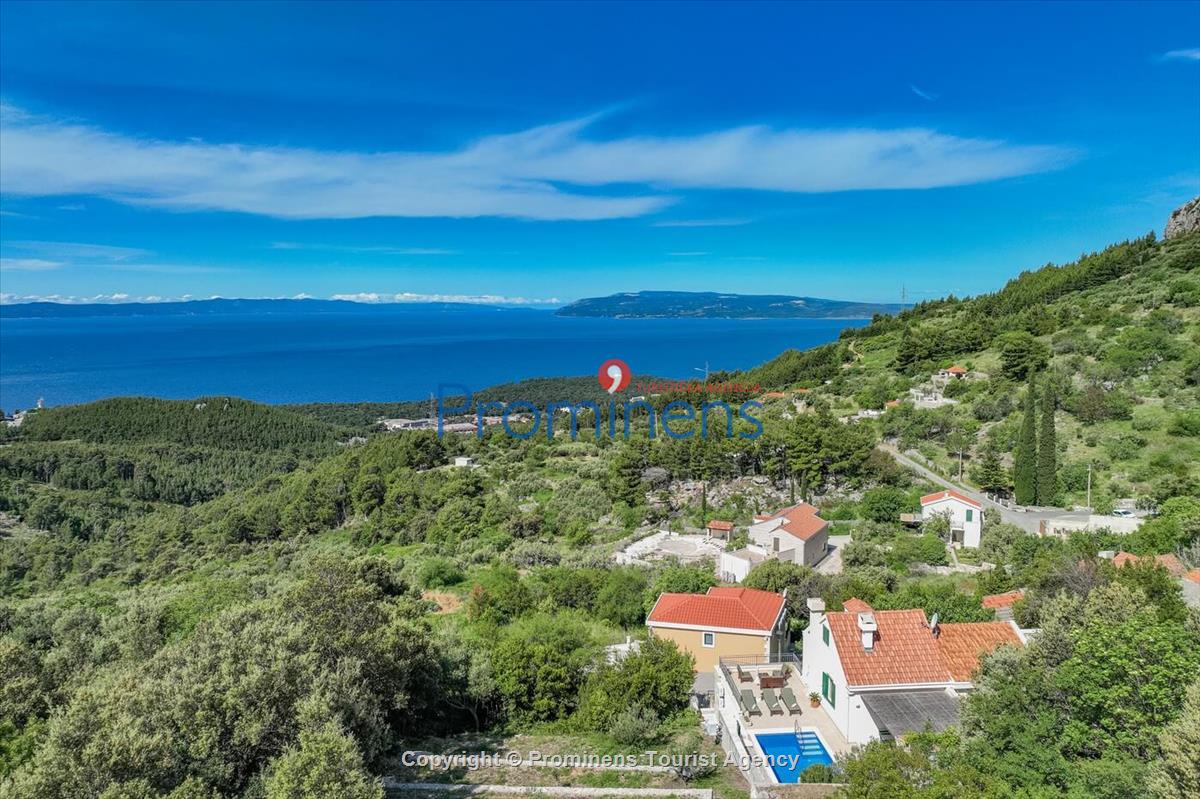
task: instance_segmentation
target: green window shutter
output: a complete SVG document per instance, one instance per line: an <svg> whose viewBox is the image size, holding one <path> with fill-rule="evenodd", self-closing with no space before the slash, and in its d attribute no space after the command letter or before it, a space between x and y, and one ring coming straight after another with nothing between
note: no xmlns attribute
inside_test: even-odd
<svg viewBox="0 0 1200 799"><path fill-rule="evenodd" d="M830 639L830 634L828 626L823 626L822 631L822 637L824 645L829 645Z"/></svg>
<svg viewBox="0 0 1200 799"><path fill-rule="evenodd" d="M967 509L965 513L965 518L966 522L971 522L973 519L973 510Z"/></svg>

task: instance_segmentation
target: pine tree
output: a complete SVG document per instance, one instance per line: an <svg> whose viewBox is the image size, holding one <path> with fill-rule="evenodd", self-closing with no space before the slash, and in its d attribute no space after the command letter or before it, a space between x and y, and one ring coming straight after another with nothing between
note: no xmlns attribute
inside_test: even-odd
<svg viewBox="0 0 1200 799"><path fill-rule="evenodd" d="M1037 504L1045 506L1053 504L1058 494L1057 477L1055 417L1056 397L1052 386L1048 380L1043 393L1041 424L1038 441L1038 447L1036 488Z"/></svg>
<svg viewBox="0 0 1200 799"><path fill-rule="evenodd" d="M1014 456L1013 480L1014 484L1014 499L1018 504L1031 505L1037 501L1037 466L1038 462L1036 428L1036 405L1035 401L1036 389L1032 379L1025 394L1024 413Z"/></svg>

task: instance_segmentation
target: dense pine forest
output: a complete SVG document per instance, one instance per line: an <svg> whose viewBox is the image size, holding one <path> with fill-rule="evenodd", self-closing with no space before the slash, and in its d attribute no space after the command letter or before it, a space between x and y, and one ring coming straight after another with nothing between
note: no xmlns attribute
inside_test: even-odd
<svg viewBox="0 0 1200 799"><path fill-rule="evenodd" d="M650 530L692 530L717 517L745 526L755 514L803 498L818 505L836 534L851 535L840 574L769 561L752 571L745 585L788 592L797 641L806 597L822 596L833 609L855 596L880 609L920 607L948 622L984 620L981 596L1021 588L1017 620L1041 632L1022 650L1002 649L985 661L957 728L862 748L812 779L840 783L844 797L1081 799L1088 797L1182 799L1200 792L1200 613L1185 604L1177 580L1151 560L1123 569L1095 556L1103 550L1172 555L1196 569L1200 558L1200 233L1162 241L1152 235L1018 276L993 295L922 303L808 352L789 351L751 371L711 377L763 384L765 433L759 438L512 439L491 428L484 437L379 430L380 416L426 416L427 404L273 407L218 396L181 402L133 397L34 412L0 442L0 797L107 799L239 799L384 795L380 776L407 774L397 755L403 749L451 751L514 740L602 753L711 750L687 704L693 662L670 643L651 642L615 665L602 658L603 647L643 635L645 614L662 591L702 591L715 583L711 564L616 565L612 553ZM943 529L897 524L933 486L901 467L878 443L914 454L940 474L1025 505L1111 509L1126 499L1152 515L1136 532L1037 537L987 514L977 572L936 573L948 563ZM598 399L592 377L492 388L484 399ZM661 786L705 785L725 799L748 795L735 769L664 776ZM919 403L934 374L956 364L968 374L937 383L937 408ZM457 455L473 456L475 467L454 467Z"/></svg>

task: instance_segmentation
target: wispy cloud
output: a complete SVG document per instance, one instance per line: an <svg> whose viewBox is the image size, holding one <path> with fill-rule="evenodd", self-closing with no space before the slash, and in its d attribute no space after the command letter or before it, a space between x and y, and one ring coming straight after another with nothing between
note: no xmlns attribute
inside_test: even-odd
<svg viewBox="0 0 1200 799"><path fill-rule="evenodd" d="M1172 61L1200 61L1200 48L1185 48L1168 51L1160 55L1158 60L1163 62Z"/></svg>
<svg viewBox="0 0 1200 799"><path fill-rule="evenodd" d="M437 302L497 305L557 305L562 303L558 298L532 298L516 296L490 295L429 294L403 292L394 294L390 293L360 292L359 293L339 294L332 295L331 299L373 304L388 303L414 303Z"/></svg>
<svg viewBox="0 0 1200 799"><path fill-rule="evenodd" d="M149 255L150 251L138 248L86 243L34 240L15 240L3 242L6 249L55 258L112 261L124 261Z"/></svg>
<svg viewBox="0 0 1200 799"><path fill-rule="evenodd" d="M61 262L37 258L26 258L0 257L0 271L45 271L58 269L64 266Z"/></svg>
<svg viewBox="0 0 1200 799"><path fill-rule="evenodd" d="M785 192L830 192L873 189L920 189L977 183L1060 168L1074 158L1070 149L954 136L927 129L779 129L751 125L688 136L633 136L602 141L583 137L594 116L481 138L459 150L439 152L353 152L153 139L129 136L73 122L37 117L7 105L0 110L0 172L6 193L25 196L94 195L130 204L182 210L214 209L297 219L366 217L508 217L547 220L588 220L639 216L662 210L675 199L670 193L688 189L750 189Z"/></svg>
<svg viewBox="0 0 1200 799"><path fill-rule="evenodd" d="M724 218L694 219L662 220L654 222L652 226L668 228L675 227L681 228L704 227L725 227L746 225L754 220L746 218L737 218L728 217Z"/></svg>
<svg viewBox="0 0 1200 799"><path fill-rule="evenodd" d="M450 249L417 247L405 247L378 245L356 246L294 242L284 242L272 242L269 249L282 250L299 250L340 252L358 254L367 254L412 256L454 255L458 252Z"/></svg>
<svg viewBox="0 0 1200 799"><path fill-rule="evenodd" d="M929 102L935 102L939 97L938 95L928 92L913 84L909 84L909 88L913 94Z"/></svg>

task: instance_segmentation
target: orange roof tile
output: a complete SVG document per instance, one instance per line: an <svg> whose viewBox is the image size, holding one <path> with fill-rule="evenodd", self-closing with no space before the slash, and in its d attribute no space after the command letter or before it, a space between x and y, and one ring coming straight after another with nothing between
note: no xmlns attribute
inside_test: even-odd
<svg viewBox="0 0 1200 799"><path fill-rule="evenodd" d="M1188 581L1200 584L1200 568L1189 570L1184 576L1184 579L1188 580Z"/></svg>
<svg viewBox="0 0 1200 799"><path fill-rule="evenodd" d="M846 600L843 604L844 611L853 613L866 612L872 612L873 608L866 602L856 597L853 597Z"/></svg>
<svg viewBox="0 0 1200 799"><path fill-rule="evenodd" d="M940 636L936 639L939 656L955 681L969 681L979 665L982 656L1005 644L1021 646L1022 642L1009 622L948 623L940 625Z"/></svg>
<svg viewBox="0 0 1200 799"><path fill-rule="evenodd" d="M817 534L826 527L826 522L819 517L817 509L808 503L802 502L772 514L764 516L755 516L757 522L781 519L782 523L779 529L803 541L807 541Z"/></svg>
<svg viewBox="0 0 1200 799"><path fill-rule="evenodd" d="M935 638L929 626L924 611L919 609L872 612L878 628L872 651L863 650L857 616L867 604L856 598L845 602L846 612L828 613L827 618L848 683L855 686L942 683L969 681L977 667L981 656L1004 644L1022 645L1012 625L1007 622L951 623L939 625L940 635Z"/></svg>
<svg viewBox="0 0 1200 799"><path fill-rule="evenodd" d="M1183 577L1187 570L1174 554L1161 554L1153 556L1154 561L1160 566L1164 568L1175 577ZM1119 568L1129 564L1136 564L1149 558L1151 556L1142 557L1126 552L1120 552L1113 559L1113 564Z"/></svg>
<svg viewBox="0 0 1200 799"><path fill-rule="evenodd" d="M922 609L875 611L874 616L878 628L872 651L863 650L856 612L828 613L827 618L848 683L856 686L936 683L949 682L949 672L938 656L938 650Z"/></svg>
<svg viewBox="0 0 1200 799"><path fill-rule="evenodd" d="M991 595L985 595L981 601L982 607L989 609L993 609L1010 606L1025 596L1023 590L1015 590L999 594Z"/></svg>
<svg viewBox="0 0 1200 799"><path fill-rule="evenodd" d="M712 587L706 594L664 593L660 595L647 619L647 624L683 624L697 626L751 630L765 633L772 631L784 604L784 597L776 593L741 587Z"/></svg>
<svg viewBox="0 0 1200 799"><path fill-rule="evenodd" d="M959 365L953 365L943 370L949 373L956 374L966 374L967 370Z"/></svg>
<svg viewBox="0 0 1200 799"><path fill-rule="evenodd" d="M709 529L725 531L731 531L734 526L732 522L720 520L712 520L707 523L707 528Z"/></svg>
<svg viewBox="0 0 1200 799"><path fill-rule="evenodd" d="M951 489L937 492L928 495L922 496L920 501L922 506L948 498L954 498L959 500L976 508L982 508L981 504L977 501L957 491Z"/></svg>

